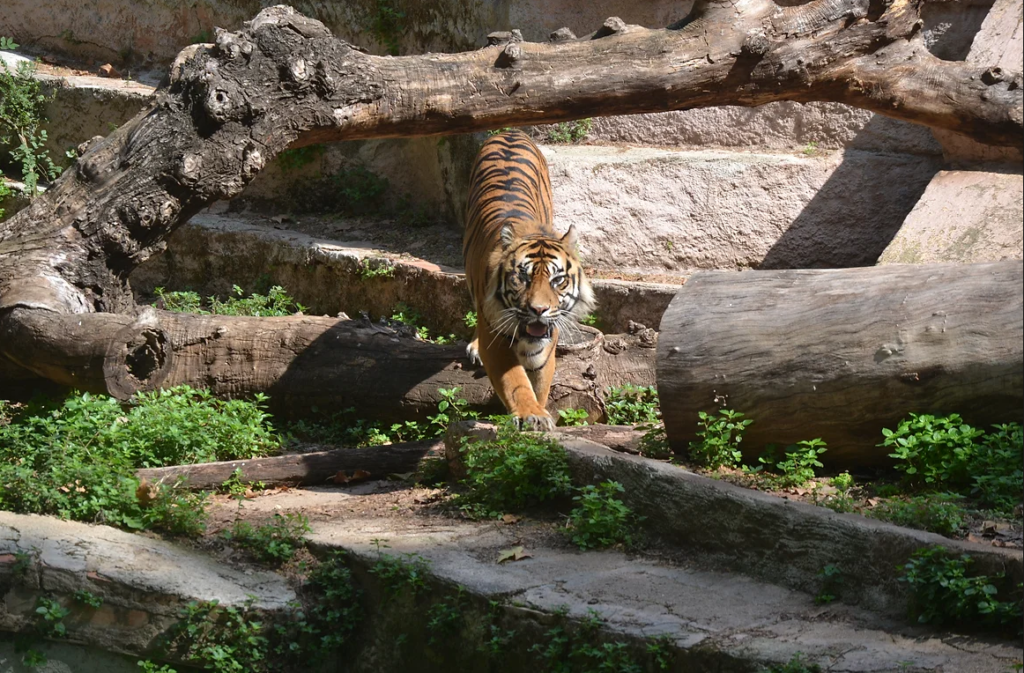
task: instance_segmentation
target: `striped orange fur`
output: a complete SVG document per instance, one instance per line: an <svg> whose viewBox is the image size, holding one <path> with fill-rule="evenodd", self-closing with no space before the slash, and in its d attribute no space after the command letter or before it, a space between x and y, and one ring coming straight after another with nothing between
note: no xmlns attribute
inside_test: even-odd
<svg viewBox="0 0 1024 673"><path fill-rule="evenodd" d="M545 408L555 370L555 352L560 331L573 326L577 317L593 309L594 294L577 257L574 227L561 237L554 232L550 179L547 164L540 151L524 132L514 130L491 137L482 147L476 159L471 178L463 248L467 280L478 316L475 337L466 350L472 361L482 363L498 396L523 428L538 430L554 428L554 421Z"/></svg>

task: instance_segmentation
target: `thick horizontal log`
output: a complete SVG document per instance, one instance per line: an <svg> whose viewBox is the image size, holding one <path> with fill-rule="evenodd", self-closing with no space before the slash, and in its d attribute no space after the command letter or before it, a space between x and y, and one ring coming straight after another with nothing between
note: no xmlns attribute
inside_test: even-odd
<svg viewBox="0 0 1024 673"><path fill-rule="evenodd" d="M352 408L359 417L393 420L420 419L436 412L441 389L460 388L460 396L481 411L504 413L483 369L471 366L465 356L465 344L442 346L421 341L389 327L367 321L305 316L263 318L185 314L147 309L137 318L105 313L63 315L40 309L18 308L0 315L0 339L27 369L49 379L90 392L109 393L124 400L136 391L187 384L226 397L245 397L261 392L269 394L272 411L289 416ZM604 417L603 399L606 388L625 384L653 385L657 337L653 330L645 329L636 334L606 335L581 325L558 349L559 358L549 406L552 410L569 407L586 409L593 421Z"/></svg>
<svg viewBox="0 0 1024 673"><path fill-rule="evenodd" d="M820 436L830 447L822 459L844 465L869 465L885 461L887 450L877 447L884 427L892 428L909 413L958 413L976 425L1021 420L1024 397L1024 276L1020 260L974 265L891 266L841 270L710 272L695 274L672 301L663 319L658 355L659 390L667 434L675 450L684 450L695 437L699 411L711 411L723 406L745 413L753 421L740 447L752 458L769 442L784 445Z"/></svg>
<svg viewBox="0 0 1024 673"><path fill-rule="evenodd" d="M214 490L239 471L242 481L259 481L268 486L289 485L311 485L331 483L339 472L344 472L348 478L357 470L367 471L366 479L381 479L393 474L405 474L419 470L426 459L444 456L444 443L441 439L362 448L341 448L332 450L234 461L229 461L136 470L136 476L151 485L170 484L193 490ZM623 426L594 425L559 429L563 434L600 443L620 452L636 453L635 447L642 433Z"/></svg>
<svg viewBox="0 0 1024 673"><path fill-rule="evenodd" d="M384 479L389 475L416 472L424 459L443 455L443 442L439 439L364 448L346 448L327 451L244 460L219 462L138 470L135 476L151 485L170 484L193 490L214 490L239 471L241 480L247 482L262 482L268 486L289 485L293 486L332 483L338 472L347 472L349 477L357 470L367 471L366 479Z"/></svg>

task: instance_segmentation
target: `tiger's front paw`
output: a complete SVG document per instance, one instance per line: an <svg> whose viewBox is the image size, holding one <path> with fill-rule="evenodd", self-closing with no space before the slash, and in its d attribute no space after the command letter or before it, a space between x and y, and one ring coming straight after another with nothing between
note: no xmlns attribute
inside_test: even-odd
<svg viewBox="0 0 1024 673"><path fill-rule="evenodd" d="M536 431L540 432L553 431L555 428L554 420L545 412L543 415L533 414L522 417L517 417L516 420L520 430L527 431Z"/></svg>
<svg viewBox="0 0 1024 673"><path fill-rule="evenodd" d="M479 355L479 348L478 339L474 339L466 346L466 355L472 365L482 366L482 360Z"/></svg>

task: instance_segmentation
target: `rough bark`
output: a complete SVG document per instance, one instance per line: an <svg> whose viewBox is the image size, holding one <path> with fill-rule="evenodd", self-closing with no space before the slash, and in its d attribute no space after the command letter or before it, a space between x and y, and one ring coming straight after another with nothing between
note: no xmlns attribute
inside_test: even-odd
<svg viewBox="0 0 1024 673"><path fill-rule="evenodd" d="M284 6L265 9L239 33L218 32L215 44L190 46L180 54L152 106L106 138L95 141L44 196L0 226L0 329L19 338L0 342L1 354L31 370L51 377L47 356L62 349L69 337L32 329L50 318L32 319L24 309L67 316L99 312L133 314L135 309L127 278L136 265L161 250L167 235L208 203L237 196L270 159L288 146L363 138L457 133L510 125L717 105L757 105L776 100L838 100L892 116L964 133L982 142L1020 147L1024 142L1020 73L934 59L919 38L920 1L816 0L797 6L760 0L738 3L698 1L688 18L664 30L647 30L612 19L587 39L525 44L515 32L493 36L494 45L474 52L393 58L368 55L333 37L324 26ZM116 351L145 364L146 342L157 338L145 331L129 349L107 333L94 332L73 358L93 359ZM169 382L189 360L170 354L164 364ZM241 341L234 351L241 362L254 360ZM123 385L145 387L152 379L124 377Z"/></svg>
<svg viewBox="0 0 1024 673"><path fill-rule="evenodd" d="M443 455L443 442L439 439L364 448L346 448L327 451L279 456L257 459L219 462L138 470L135 476L151 485L170 484L193 490L214 490L240 470L240 479L249 482L262 482L268 486L290 485L294 486L337 483L334 479L339 472L345 472L349 478L357 469L367 472L364 478L383 479L389 475L416 472L426 458Z"/></svg>
<svg viewBox="0 0 1024 673"><path fill-rule="evenodd" d="M381 479L393 474L403 474L419 471L425 459L444 456L444 441L439 439L364 448L343 448L325 451L251 459L136 470L136 476L150 484L170 484L193 490L214 490L240 470L242 481L259 481L268 486L337 483L334 478L341 471L350 479L357 470L367 472L359 478ZM592 425L559 429L561 434L598 443L620 452L637 453L636 446L643 433L624 426Z"/></svg>
<svg viewBox="0 0 1024 673"><path fill-rule="evenodd" d="M895 266L823 271L706 272L693 276L670 305L662 321L658 358L658 383L666 431L674 449L683 450L696 434L699 411L713 411L721 405L744 413L755 422L746 431L740 448L752 458L768 443L783 445L820 436L829 446L822 459L838 465L869 465L884 461L888 450L879 447L882 427L893 428L908 413L958 413L974 424L1020 421L1024 398L1024 266L1018 261L970 265Z"/></svg>
<svg viewBox="0 0 1024 673"><path fill-rule="evenodd" d="M391 420L423 418L436 412L440 389L460 388L460 394L474 409L502 413L483 369L470 366L464 355L464 345L442 346L425 342L389 327L367 321L304 316L266 318L184 314L148 309L137 318L105 313L64 316L51 312L17 308L10 313L12 319L0 324L0 342L7 345L25 367L46 378L89 392L106 392L124 400L136 391L187 384L210 389L215 395L236 397L268 392L274 413L288 416L308 414L311 409L334 410L352 408L358 416ZM651 329L632 334L607 335L583 326L558 348L559 366L552 390L550 409L571 407L587 409L594 421L604 416L603 394L607 387L625 384L655 385L656 336Z"/></svg>

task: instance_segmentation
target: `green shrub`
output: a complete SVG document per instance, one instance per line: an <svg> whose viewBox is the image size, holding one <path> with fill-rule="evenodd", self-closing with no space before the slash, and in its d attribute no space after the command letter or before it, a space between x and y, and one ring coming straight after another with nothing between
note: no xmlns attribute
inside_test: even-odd
<svg viewBox="0 0 1024 673"><path fill-rule="evenodd" d="M0 61L0 146L11 146L10 157L20 167L21 179L25 185L25 194L30 199L36 197L38 182L54 179L60 175L61 169L55 165L45 148L48 133L41 128L45 122L45 108L52 97L44 95L39 82L33 75L33 66L29 63L23 63L12 72L4 62ZM15 44L8 40L8 44Z"/></svg>
<svg viewBox="0 0 1024 673"><path fill-rule="evenodd" d="M567 427L584 426L588 424L587 420L590 414L584 409L567 408L558 410L559 420L559 425Z"/></svg>
<svg viewBox="0 0 1024 673"><path fill-rule="evenodd" d="M780 475L774 479L776 486L784 488L797 487L802 486L815 477L815 469L824 466L817 458L827 450L825 442L819 438L811 440L803 440L787 447L785 451L785 459L779 459L775 454L777 448L771 445L764 455L759 458L759 462Z"/></svg>
<svg viewBox="0 0 1024 673"><path fill-rule="evenodd" d="M190 291L167 292L161 287L154 288L154 293L158 300L156 304L170 311L203 314L211 314L258 317L286 316L305 311L306 307L294 301L282 286L271 286L266 295L254 292L246 298L241 287L234 285L232 291L234 296L229 296L225 301L213 296L208 298L205 309L198 293Z"/></svg>
<svg viewBox="0 0 1024 673"><path fill-rule="evenodd" d="M547 131L548 142L568 144L578 142L586 137L591 132L593 120L589 118L553 124Z"/></svg>
<svg viewBox="0 0 1024 673"><path fill-rule="evenodd" d="M1003 601L998 598L1000 591L997 585L1005 582L1004 576L970 575L969 571L973 561L969 555L953 557L942 547L920 548L905 565L898 568L903 572L900 581L907 583L911 592L911 617L922 623L971 627L981 626L1002 631L1020 632L1022 616L1021 585L1017 586L1011 600Z"/></svg>
<svg viewBox="0 0 1024 673"><path fill-rule="evenodd" d="M236 521L231 530L224 533L225 538L249 552L255 559L268 564L281 564L291 560L297 551L306 545L304 535L310 531L308 520L304 515L289 512L282 515L277 513L265 524L255 526L245 521Z"/></svg>
<svg viewBox="0 0 1024 673"><path fill-rule="evenodd" d="M614 425L633 425L660 421L660 410L656 387L637 386L628 383L621 386L608 388L605 397L607 423Z"/></svg>
<svg viewBox="0 0 1024 673"><path fill-rule="evenodd" d="M953 536L967 525L967 516L962 504L963 498L957 494L943 493L930 493L884 501L866 512L869 516L903 526L926 530L947 536Z"/></svg>
<svg viewBox="0 0 1024 673"><path fill-rule="evenodd" d="M739 447L744 431L753 421L749 419L743 420L743 413L727 409L721 409L714 413L699 412L699 428L696 441L690 442L688 451L690 459L695 463L713 470L723 466L734 466L740 463L742 456Z"/></svg>
<svg viewBox="0 0 1024 673"><path fill-rule="evenodd" d="M568 534L572 542L581 549L603 548L622 543L628 546L633 545L632 529L636 522L632 511L616 495L625 491L619 482L607 481L596 486L588 485L578 490L580 494L573 498L576 505L569 515L569 523Z"/></svg>
<svg viewBox="0 0 1024 673"><path fill-rule="evenodd" d="M497 437L490 441L471 441L465 437L461 449L462 458L466 471L466 477L461 484L467 489L458 499L464 512L474 517L491 518L510 512L520 511L529 506L571 495L571 485L565 451L557 442L535 434L519 432L511 422L503 422L498 425Z"/></svg>
<svg viewBox="0 0 1024 673"><path fill-rule="evenodd" d="M891 449L890 457L896 459L896 469L904 473L906 480L914 486L975 496L982 506L1008 511L1021 501L1024 490L1024 434L1020 423L997 425L988 433L966 424L957 413L942 417L925 414L910 414L908 418L901 421L896 430L883 429L883 442L879 445Z"/></svg>
<svg viewBox="0 0 1024 673"><path fill-rule="evenodd" d="M192 496L163 491L146 511L135 496L139 484L133 474L137 468L187 463L251 458L270 454L281 446L262 406L266 398L259 396L255 402L218 400L206 392L183 387L137 395L124 407L114 398L75 392L62 400L39 400L23 407L0 404L0 508L16 512L50 514L77 520L101 522L130 528L155 527L178 532L195 531L197 522L188 520L187 509L198 504Z"/></svg>
<svg viewBox="0 0 1024 673"><path fill-rule="evenodd" d="M911 413L909 417L900 422L896 430L883 429L884 440L880 445L892 450L891 457L897 460L896 467L913 482L922 481L935 487L964 486L970 483L969 466L975 455L975 439L984 435L983 431L964 423L959 415L954 414L944 417Z"/></svg>

